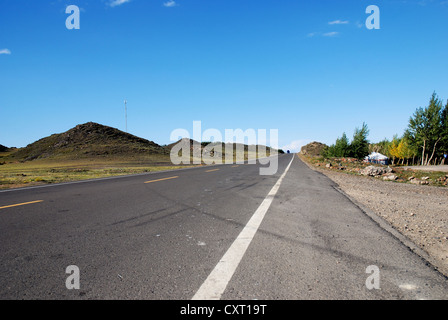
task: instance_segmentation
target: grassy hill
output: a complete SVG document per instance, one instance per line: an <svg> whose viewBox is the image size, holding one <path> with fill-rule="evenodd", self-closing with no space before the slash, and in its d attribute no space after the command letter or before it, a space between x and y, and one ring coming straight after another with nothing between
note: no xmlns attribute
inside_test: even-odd
<svg viewBox="0 0 448 320"><path fill-rule="evenodd" d="M89 122L75 127L65 132L43 138L23 148L7 148L1 145L0 158L0 189L55 183L113 176L183 168L187 166L196 165L192 162L189 164L176 166L171 162L170 155L171 150L178 142L165 146L161 146L153 142L98 123ZM201 152L210 154L215 153L210 148L214 145L203 142L198 144ZM252 159L258 156L256 152L251 152L248 145L243 145L245 159ZM194 141L189 139L182 139L183 142L189 144L192 152L194 147ZM218 153L216 157L225 156ZM266 156L262 152L259 156ZM268 154L272 151L269 147Z"/></svg>
<svg viewBox="0 0 448 320"><path fill-rule="evenodd" d="M29 161L41 159L56 160L71 160L93 158L111 158L122 157L135 158L153 155L169 155L168 151L161 146L153 142L113 128L92 122L88 122L77 126L63 133L55 134L41 139L23 148L18 149L8 157L10 160L23 161Z"/></svg>
<svg viewBox="0 0 448 320"><path fill-rule="evenodd" d="M65 132L48 136L28 145L24 148L16 149L10 148L5 152L0 152L0 189L46 184L122 175L174 169L186 166L175 166L170 162L169 150L151 141L126 133L114 128L90 122L75 127Z"/></svg>

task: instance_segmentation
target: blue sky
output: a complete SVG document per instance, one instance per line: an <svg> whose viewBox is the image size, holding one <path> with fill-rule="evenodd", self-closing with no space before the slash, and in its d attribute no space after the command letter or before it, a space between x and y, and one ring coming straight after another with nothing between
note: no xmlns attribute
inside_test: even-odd
<svg viewBox="0 0 448 320"><path fill-rule="evenodd" d="M402 133L416 108L426 106L434 90L444 102L448 99L448 0L387 1L244 0L119 0L57 0L43 1L21 0L0 0L0 145L22 147L50 134L63 132L81 123L92 121L125 130L124 98L128 100L128 132L162 144L170 144L170 134L174 129L183 128L192 132L193 121L201 120L203 129L279 129L279 145L293 150L308 141L319 141L330 144L345 131L350 138L355 128L366 122L370 130L369 139L373 142ZM380 10L380 30L368 30L365 25L367 5L376 4ZM69 4L80 7L80 30L68 30L65 24L68 15L64 11Z"/></svg>

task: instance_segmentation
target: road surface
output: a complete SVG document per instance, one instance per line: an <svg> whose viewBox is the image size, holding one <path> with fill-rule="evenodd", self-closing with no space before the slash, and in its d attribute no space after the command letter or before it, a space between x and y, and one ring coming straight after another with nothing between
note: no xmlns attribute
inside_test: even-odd
<svg viewBox="0 0 448 320"><path fill-rule="evenodd" d="M259 164L208 166L182 170L0 192L0 299L147 299L151 300L230 299L290 300L313 299L448 299L448 280L394 236L385 230L336 189L334 183L325 176L310 169L294 154L279 155L279 168L277 174L270 176L259 176ZM66 272L66 267L75 265L79 270L79 289L67 290L66 281L72 274Z"/></svg>

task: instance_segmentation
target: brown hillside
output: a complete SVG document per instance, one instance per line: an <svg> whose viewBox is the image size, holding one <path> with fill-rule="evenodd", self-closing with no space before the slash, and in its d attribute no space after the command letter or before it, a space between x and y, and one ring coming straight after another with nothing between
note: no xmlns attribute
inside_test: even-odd
<svg viewBox="0 0 448 320"><path fill-rule="evenodd" d="M117 129L92 122L88 122L77 126L63 133L55 134L41 139L31 144L24 148L18 149L11 157L17 160L24 161L28 161L37 159L50 158L74 159L103 156L128 156L148 154L167 154L166 149L151 141L124 132Z"/></svg>
<svg viewBox="0 0 448 320"><path fill-rule="evenodd" d="M321 155L323 150L328 147L328 146L319 142L316 142L314 141L302 147L300 152L304 155L313 156L319 156Z"/></svg>

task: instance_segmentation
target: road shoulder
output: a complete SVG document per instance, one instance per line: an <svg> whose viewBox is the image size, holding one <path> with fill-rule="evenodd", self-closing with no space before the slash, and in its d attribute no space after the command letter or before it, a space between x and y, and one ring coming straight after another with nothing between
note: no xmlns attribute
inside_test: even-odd
<svg viewBox="0 0 448 320"><path fill-rule="evenodd" d="M448 276L448 217L445 212L448 205L448 189L438 187L414 185L379 180L367 177L353 175L342 172L331 171L315 167L302 159L312 170L322 173L337 184L337 189L345 195L363 211L383 228L391 233L410 249L424 259L445 276Z"/></svg>

